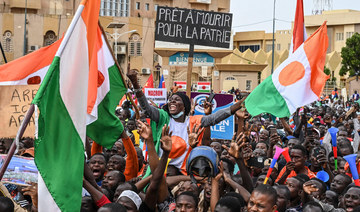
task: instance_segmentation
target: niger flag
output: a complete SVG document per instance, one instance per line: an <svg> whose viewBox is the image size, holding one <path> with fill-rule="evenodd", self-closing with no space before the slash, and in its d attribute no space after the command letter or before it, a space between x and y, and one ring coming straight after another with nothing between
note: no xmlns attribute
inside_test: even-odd
<svg viewBox="0 0 360 212"><path fill-rule="evenodd" d="M252 91L245 101L245 105L249 113L254 116L264 113L269 113L277 117L289 117L298 107L303 106L317 100L321 94L326 81L329 77L323 71L328 44L327 29L326 22L324 22L322 26L310 37L287 59L275 70L273 74L266 79Z"/></svg>

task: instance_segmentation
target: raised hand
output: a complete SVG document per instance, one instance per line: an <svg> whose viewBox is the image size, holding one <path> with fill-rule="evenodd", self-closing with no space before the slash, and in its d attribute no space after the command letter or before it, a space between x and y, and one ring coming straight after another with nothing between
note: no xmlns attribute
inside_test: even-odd
<svg viewBox="0 0 360 212"><path fill-rule="evenodd" d="M171 150L172 146L172 142L171 135L172 137L172 132L169 132L169 127L165 124L163 128L162 129L162 136L160 140L161 144L161 147L164 152L169 153Z"/></svg>
<svg viewBox="0 0 360 212"><path fill-rule="evenodd" d="M150 125L147 123L142 122L139 120L137 120L138 132L140 136L146 140L147 140L152 137L152 131Z"/></svg>
<svg viewBox="0 0 360 212"><path fill-rule="evenodd" d="M235 138L236 134L236 132L233 137L232 142L230 144L230 148L224 145L221 146L225 149L226 149L229 154L233 157L237 159L241 157L240 151L246 144L245 142L246 138L245 134L241 133Z"/></svg>
<svg viewBox="0 0 360 212"><path fill-rule="evenodd" d="M209 99L206 99L205 103L204 101L204 111L205 115L210 115L212 112L212 103L211 103L207 101Z"/></svg>
<svg viewBox="0 0 360 212"><path fill-rule="evenodd" d="M134 85L138 85L137 70L133 69L132 69L128 71L127 76L130 80L134 87L134 88L138 87Z"/></svg>
<svg viewBox="0 0 360 212"><path fill-rule="evenodd" d="M288 176L295 168L295 162L291 161L287 163L286 166L286 172L285 172Z"/></svg>
<svg viewBox="0 0 360 212"><path fill-rule="evenodd" d="M275 146L280 140L280 136L276 135L278 134L274 134L270 136L270 144L271 146Z"/></svg>
<svg viewBox="0 0 360 212"><path fill-rule="evenodd" d="M26 187L22 189L23 195L29 195L31 198L34 206L37 208L38 204L38 187L36 183L31 183L31 186Z"/></svg>
<svg viewBox="0 0 360 212"><path fill-rule="evenodd" d="M193 115L195 113L195 109L196 105L193 99L191 99L191 104L190 115Z"/></svg>
<svg viewBox="0 0 360 212"><path fill-rule="evenodd" d="M198 137L199 139L200 134L204 131L205 128L200 128L200 126L199 126L196 128L197 125L195 123L194 126L192 130L192 132L190 132L189 126L187 127L188 137L188 142L191 147L191 148L195 148L199 142Z"/></svg>
<svg viewBox="0 0 360 212"><path fill-rule="evenodd" d="M328 162L328 160L326 156L323 152L319 152L319 153L316 157L319 162L321 163L323 168L326 169Z"/></svg>
<svg viewBox="0 0 360 212"><path fill-rule="evenodd" d="M237 118L241 119L245 119L249 118L249 114L246 110L245 108L245 110L239 109L241 110L237 110L235 114Z"/></svg>

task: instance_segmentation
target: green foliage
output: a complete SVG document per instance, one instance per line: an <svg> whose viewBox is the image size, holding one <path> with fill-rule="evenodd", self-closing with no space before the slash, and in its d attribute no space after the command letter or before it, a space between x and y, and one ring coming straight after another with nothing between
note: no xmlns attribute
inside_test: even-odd
<svg viewBox="0 0 360 212"><path fill-rule="evenodd" d="M339 73L341 77L342 76L346 75L348 71L350 76L354 76L356 71L360 71L360 35L359 33L355 33L352 37L346 40L346 46L342 48L341 52L342 62L342 66Z"/></svg>
<svg viewBox="0 0 360 212"><path fill-rule="evenodd" d="M330 75L330 69L325 66L324 67L324 72L326 75Z"/></svg>

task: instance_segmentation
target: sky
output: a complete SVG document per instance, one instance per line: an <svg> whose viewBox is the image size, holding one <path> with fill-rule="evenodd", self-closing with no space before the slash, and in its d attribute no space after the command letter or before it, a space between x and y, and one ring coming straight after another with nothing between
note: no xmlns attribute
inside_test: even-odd
<svg viewBox="0 0 360 212"><path fill-rule="evenodd" d="M233 15L233 32L265 30L267 32L272 32L272 24L273 14L274 0L231 0L230 11ZM291 29L291 22L294 20L296 4L297 0L276 0L275 7L275 18L277 19L275 22L275 30L282 30ZM332 10L345 9L360 10L360 4L359 0L330 0L332 3ZM315 0L303 0L304 8L304 15L312 15L312 11L314 8L314 4Z"/></svg>

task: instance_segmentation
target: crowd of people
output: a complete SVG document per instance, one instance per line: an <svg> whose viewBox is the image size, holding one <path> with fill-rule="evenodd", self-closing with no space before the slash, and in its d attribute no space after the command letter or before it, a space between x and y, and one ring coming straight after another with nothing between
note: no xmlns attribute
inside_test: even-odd
<svg viewBox="0 0 360 212"><path fill-rule="evenodd" d="M169 96L168 103L160 107L148 103L138 83L136 71L130 70L128 75L140 109L140 113L130 101L126 101L116 112L125 129L111 149L104 148L87 138L86 154L87 158L84 169L84 174L81 211L86 212L158 211L163 212L193 211L204 212L210 211L223 212L255 211L276 212L360 211L360 187L354 183L349 164L343 157L357 153L355 163L358 174L360 170L360 153L359 149L360 135L360 107L353 97L344 102L343 97L323 99L298 109L290 118L277 118L268 113L253 117L248 114L244 105L244 98L237 98L236 104L213 113L211 102L204 102L204 115L194 115L195 106L184 93L172 91ZM36 184L25 188L0 185L0 189L5 197L0 197L0 211L36 211L37 197ZM232 140L211 139L211 127L230 116L235 116L235 132ZM20 155L34 157L33 140L27 139L21 142ZM290 157L289 161L282 154L274 164L274 155L277 148L286 149ZM332 138L328 130L334 127L338 129L336 137L337 145L336 153L332 147ZM0 152L5 154L4 140L0 140Z"/></svg>

